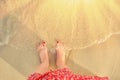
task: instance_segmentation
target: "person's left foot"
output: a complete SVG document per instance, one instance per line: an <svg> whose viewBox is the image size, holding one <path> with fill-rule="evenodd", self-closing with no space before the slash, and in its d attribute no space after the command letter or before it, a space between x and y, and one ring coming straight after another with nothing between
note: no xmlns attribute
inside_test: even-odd
<svg viewBox="0 0 120 80"><path fill-rule="evenodd" d="M42 64L46 64L47 67L49 64L48 53L46 45L47 44L44 40L43 43L42 41L38 47L38 50L41 61Z"/></svg>

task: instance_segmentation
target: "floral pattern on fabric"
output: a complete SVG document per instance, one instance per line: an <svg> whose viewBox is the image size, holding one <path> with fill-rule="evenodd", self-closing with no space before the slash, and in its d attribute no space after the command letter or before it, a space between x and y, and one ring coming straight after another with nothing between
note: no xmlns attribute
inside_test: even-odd
<svg viewBox="0 0 120 80"><path fill-rule="evenodd" d="M64 69L60 69L53 71L52 70L44 74L34 73L31 75L30 76L28 79L29 80L109 80L108 77L103 77L93 76L89 76L85 75L85 76L80 75L76 75L71 72L68 68L62 68Z"/></svg>

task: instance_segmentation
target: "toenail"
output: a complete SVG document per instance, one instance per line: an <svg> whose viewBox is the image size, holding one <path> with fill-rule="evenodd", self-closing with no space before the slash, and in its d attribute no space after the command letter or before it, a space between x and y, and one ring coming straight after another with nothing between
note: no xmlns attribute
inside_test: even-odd
<svg viewBox="0 0 120 80"><path fill-rule="evenodd" d="M43 43L45 44L45 40Z"/></svg>
<svg viewBox="0 0 120 80"><path fill-rule="evenodd" d="M56 42L59 43L59 41Z"/></svg>

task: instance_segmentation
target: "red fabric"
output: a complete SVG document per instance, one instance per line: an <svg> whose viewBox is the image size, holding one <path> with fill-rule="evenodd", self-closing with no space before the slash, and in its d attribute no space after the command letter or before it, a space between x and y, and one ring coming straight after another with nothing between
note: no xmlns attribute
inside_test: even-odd
<svg viewBox="0 0 120 80"><path fill-rule="evenodd" d="M43 74L35 73L31 75L30 76L28 79L29 80L109 80L108 77L104 77L92 76L88 76L76 75L71 72L68 68L62 68L64 69L60 69L53 71L52 70L42 75Z"/></svg>

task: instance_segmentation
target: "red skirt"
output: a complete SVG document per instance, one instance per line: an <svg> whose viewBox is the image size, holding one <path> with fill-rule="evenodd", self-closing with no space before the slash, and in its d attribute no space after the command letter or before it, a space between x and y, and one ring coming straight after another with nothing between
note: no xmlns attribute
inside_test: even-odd
<svg viewBox="0 0 120 80"><path fill-rule="evenodd" d="M44 74L37 73L33 73L33 74L29 76L31 77L28 77L28 80L109 80L108 77L104 77L92 76L88 76L76 75L71 72L68 68L62 68L64 69L60 69L53 71L52 70Z"/></svg>

